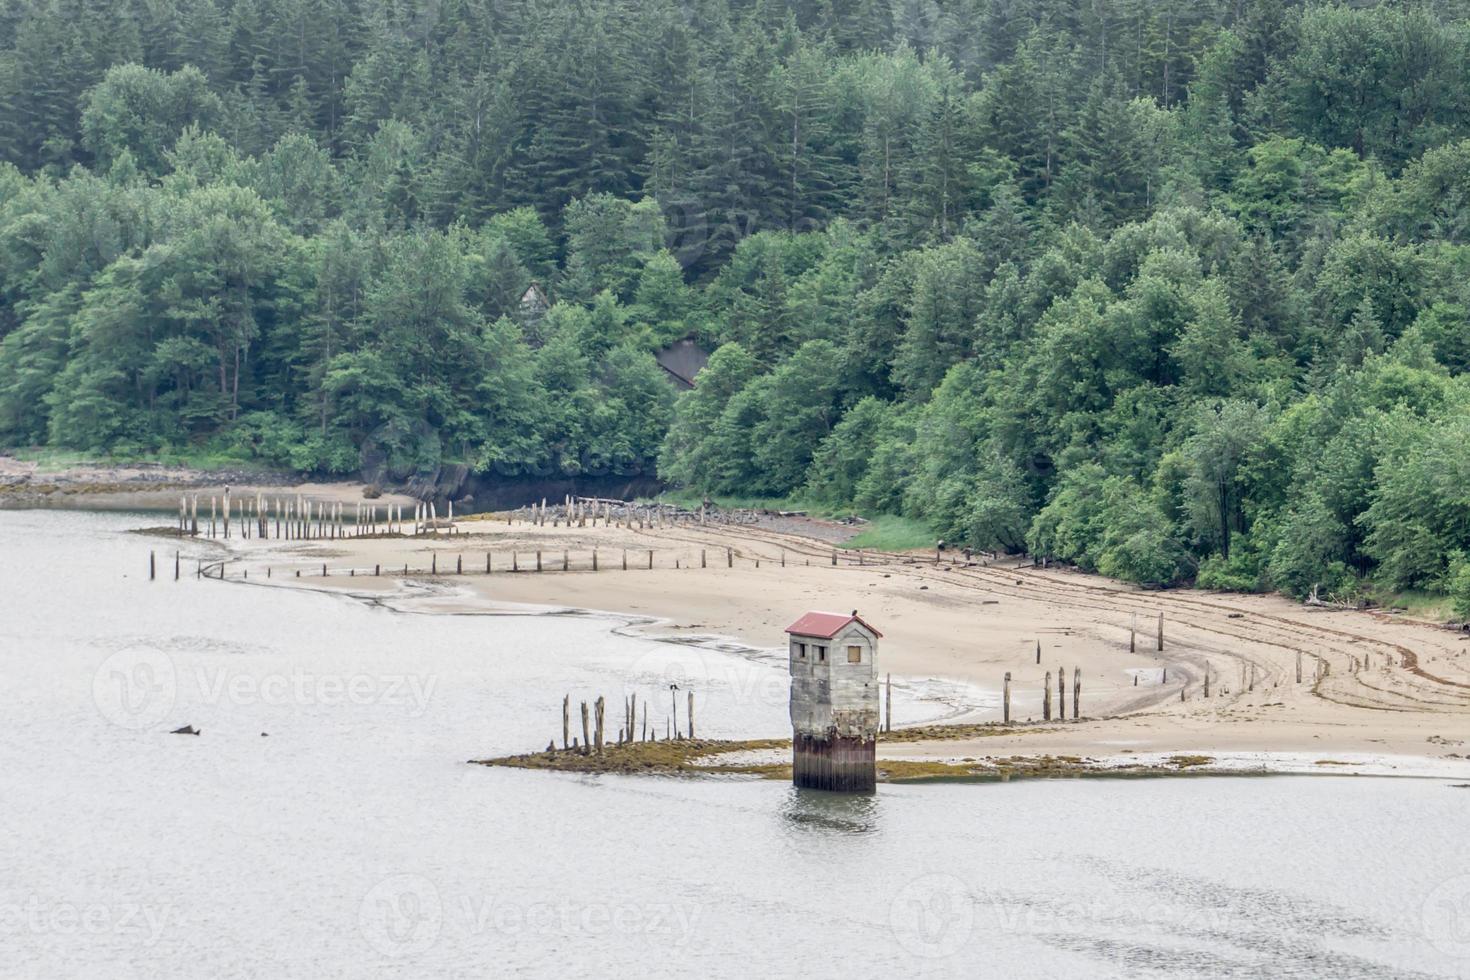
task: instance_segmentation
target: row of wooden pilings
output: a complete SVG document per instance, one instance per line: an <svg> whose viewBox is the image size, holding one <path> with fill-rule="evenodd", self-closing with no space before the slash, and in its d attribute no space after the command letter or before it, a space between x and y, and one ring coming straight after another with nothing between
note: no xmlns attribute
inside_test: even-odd
<svg viewBox="0 0 1470 980"><path fill-rule="evenodd" d="M441 522L433 502L416 504L411 513L411 524L405 521L402 504L377 505L356 503L351 510L341 502L317 502L299 495L293 498L265 497L262 493L243 499L233 498L227 489L222 497L210 496L207 523L201 525L199 496L180 497L176 529L180 536L199 536L231 538L233 525L235 535L244 539L328 540L358 537L404 536L431 533L443 528L454 530L453 503L449 503L447 518Z"/></svg>
<svg viewBox="0 0 1470 980"><path fill-rule="evenodd" d="M180 497L176 528L181 536L231 537L324 540L371 536L410 535L446 530L455 533L454 502L448 501L445 518L440 519L435 502L419 502L413 507L411 524L405 521L403 505L378 505L358 502L351 508L340 502L318 502L300 495L285 498L257 493L252 497L232 497L227 487L222 496L209 496L207 525L200 522L201 498L197 495ZM506 513L506 523L552 524L583 527L599 525L642 529L667 527L683 523L716 524L749 523L757 518L756 511L719 512L713 517L706 511L693 512L661 504L640 505L628 502L568 496L563 504L551 508L543 497L541 503Z"/></svg>
<svg viewBox="0 0 1470 980"><path fill-rule="evenodd" d="M1059 668L1057 674L1057 720L1065 720L1067 711L1066 692L1066 668ZM1011 672L1005 672L1004 679L1002 701L1002 720L1004 724L1010 724L1012 720L1012 701L1011 694L1012 676ZM1051 721L1053 717L1053 708L1051 679L1052 675L1049 670L1045 676L1042 695L1042 721ZM1082 685L1080 668L1074 668L1072 676L1072 700L1073 720L1080 719L1080 704Z"/></svg>
<svg viewBox="0 0 1470 980"><path fill-rule="evenodd" d="M640 529L688 524L711 525L740 525L754 523L763 515L760 511L748 509L721 509L706 507L692 510L664 503L642 503L613 499L566 495L560 504L549 504L544 496L538 504L532 504L507 513L507 524L516 517L542 527L550 521L553 527L563 524L580 527L597 526L599 519L605 526L636 527Z"/></svg>
<svg viewBox="0 0 1470 980"><path fill-rule="evenodd" d="M569 694L564 697L562 707L562 750L589 754L602 754L605 748L606 700L601 695L592 702L589 716L589 701L580 701L581 740L572 735L571 699ZM658 741L656 726L650 731L648 715L648 698L639 704L636 693L631 693L623 701L623 724L617 731L616 744L622 745L640 741ZM693 739L695 699L694 691L687 691L686 729L680 729L678 719L677 685L670 685L671 713L666 719L666 740ZM547 746L548 753L557 751L554 737Z"/></svg>
<svg viewBox="0 0 1470 980"><path fill-rule="evenodd" d="M516 573L560 570L566 572L577 570L602 571L607 565L602 561L600 549L591 549L589 566L574 570L571 551L562 550L559 563L541 550L530 552L510 551L510 568L496 564L493 551L485 551L484 573L507 572ZM655 568L655 549L630 553L629 549L621 549L618 567L623 571ZM431 552L431 566L427 569L412 569L405 563L401 569L401 575L420 574L466 574L465 556L463 552L455 555L454 571L437 569L438 552ZM225 560L205 561L200 559L197 563L198 577L225 578ZM738 557L733 548L723 548L726 568L734 568ZM676 569L693 569L693 561L684 562L681 553L674 557L672 567ZM766 564L786 568L789 560L783 549L776 560L766 559ZM708 549L699 549L699 567L703 569L711 566ZM156 552L149 551L150 580L156 579ZM867 560L862 552L856 552L856 558L848 558L849 564L864 565ZM359 569L353 568L337 569L337 573L355 577ZM373 565L370 575L377 576L383 575L383 564ZM179 579L180 555L175 552L175 580ZM324 562L319 567L321 577L332 573ZM762 558L748 558L756 569L762 566ZM838 564L837 552L833 551L830 562L834 567ZM528 560L525 566L520 562L524 553ZM811 558L804 558L805 565L811 566ZM302 577L300 569L295 569L295 577ZM271 577L271 569L267 567L267 577Z"/></svg>

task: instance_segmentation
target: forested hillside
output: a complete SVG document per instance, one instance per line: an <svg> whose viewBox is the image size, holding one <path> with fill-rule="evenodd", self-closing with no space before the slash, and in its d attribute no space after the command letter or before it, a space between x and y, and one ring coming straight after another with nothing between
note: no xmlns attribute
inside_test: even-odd
<svg viewBox="0 0 1470 980"><path fill-rule="evenodd" d="M0 17L0 443L141 454L208 450L318 473L352 473L374 452L404 471L450 461L502 476L652 472L703 492L788 496L919 518L952 541L1045 554L1137 581L1349 593L1367 573L1388 587L1470 591L1470 3L1310 5L1264 0L688 0L10 0ZM688 336L716 351L695 390L676 398L651 352ZM519 302L534 281L552 303L545 311Z"/></svg>

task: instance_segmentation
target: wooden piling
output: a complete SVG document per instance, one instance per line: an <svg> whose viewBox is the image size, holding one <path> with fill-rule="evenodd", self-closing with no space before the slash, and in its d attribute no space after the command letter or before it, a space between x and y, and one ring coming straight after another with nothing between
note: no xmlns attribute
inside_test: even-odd
<svg viewBox="0 0 1470 980"><path fill-rule="evenodd" d="M605 716L605 697L599 696L594 703L595 721L595 750L600 756L603 752L605 738L604 732Z"/></svg>
<svg viewBox="0 0 1470 980"><path fill-rule="evenodd" d="M1157 635L1156 648L1159 652L1164 650L1164 615L1162 610L1158 613L1157 622Z"/></svg>
<svg viewBox="0 0 1470 980"><path fill-rule="evenodd" d="M151 581L155 580L156 574L156 559L154 550L150 550L149 566L150 580Z"/></svg>
<svg viewBox="0 0 1470 980"><path fill-rule="evenodd" d="M1130 653L1136 653L1137 614L1133 613L1130 625L1130 632L1129 647Z"/></svg>
<svg viewBox="0 0 1470 980"><path fill-rule="evenodd" d="M691 740L695 737L694 720L694 692L690 690L687 694L687 716L688 736Z"/></svg>
<svg viewBox="0 0 1470 980"><path fill-rule="evenodd" d="M1080 668L1073 668L1073 721L1077 720L1080 716L1080 698L1081 682L1080 677L1081 673Z"/></svg>
<svg viewBox="0 0 1470 980"><path fill-rule="evenodd" d="M583 701L580 704L580 708L582 727L582 750L583 754L587 754L590 749L590 732L589 715L587 702Z"/></svg>
<svg viewBox="0 0 1470 980"><path fill-rule="evenodd" d="M891 672L886 676L886 697L885 720L885 731L891 731L892 713L892 685Z"/></svg>
<svg viewBox="0 0 1470 980"><path fill-rule="evenodd" d="M1047 671L1045 677L1043 695L1042 712L1044 721L1048 721L1051 719L1052 707L1051 682L1051 672Z"/></svg>
<svg viewBox="0 0 1470 980"><path fill-rule="evenodd" d="M1003 724L1009 725L1011 721L1011 672L1006 672L1004 676L1003 697Z"/></svg>
<svg viewBox="0 0 1470 980"><path fill-rule="evenodd" d="M1066 703L1065 682L1066 672L1065 668L1059 668L1057 677L1058 715L1058 720L1065 720L1066 716Z"/></svg>
<svg viewBox="0 0 1470 980"><path fill-rule="evenodd" d="M1036 642L1035 651L1035 661L1037 665L1041 665L1042 652L1039 638Z"/></svg>
<svg viewBox="0 0 1470 980"><path fill-rule="evenodd" d="M1303 658L1302 653L1299 649L1296 653L1296 683L1300 684L1302 682L1303 674Z"/></svg>

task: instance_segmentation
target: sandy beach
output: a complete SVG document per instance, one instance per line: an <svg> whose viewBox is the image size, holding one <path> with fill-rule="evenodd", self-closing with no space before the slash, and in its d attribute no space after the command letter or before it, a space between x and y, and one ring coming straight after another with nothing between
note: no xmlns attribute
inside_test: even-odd
<svg viewBox="0 0 1470 980"><path fill-rule="evenodd" d="M446 612L523 608L592 610L651 622L639 627L661 638L728 637L758 648L784 648L783 628L808 609L857 610L884 632L880 666L900 685L974 691L973 701L954 705L943 721L968 723L1000 720L996 699L1007 671L1012 675L1014 733L959 740L882 743L879 758L944 761L1024 755L1075 756L1100 762L1172 753L1218 755L1218 765L1279 771L1351 771L1470 777L1470 635L1381 612L1308 607L1281 597L1141 589L1073 571L1036 568L1021 560L935 562L933 554L881 555L833 548L848 529L812 521L812 535L764 526L553 527L500 518L460 521L452 533L324 541L214 541L231 559L226 575L260 579L270 565L274 584L370 593L400 590L403 578L439 586L414 608ZM1039 726L1042 687L1066 670L1069 721ZM1072 677L1082 676L1081 719L1072 722ZM1160 613L1163 618L1164 650L1157 650Z"/></svg>

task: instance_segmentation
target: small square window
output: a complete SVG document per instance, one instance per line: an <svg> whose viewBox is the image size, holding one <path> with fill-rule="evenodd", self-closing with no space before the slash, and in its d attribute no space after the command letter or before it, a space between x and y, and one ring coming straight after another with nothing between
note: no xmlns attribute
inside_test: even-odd
<svg viewBox="0 0 1470 980"><path fill-rule="evenodd" d="M862 657L861 658L862 650L861 646L855 645L849 645L847 648L847 662L852 664L861 663Z"/></svg>

